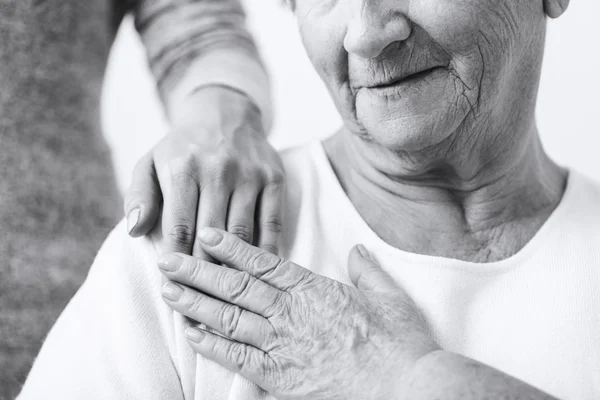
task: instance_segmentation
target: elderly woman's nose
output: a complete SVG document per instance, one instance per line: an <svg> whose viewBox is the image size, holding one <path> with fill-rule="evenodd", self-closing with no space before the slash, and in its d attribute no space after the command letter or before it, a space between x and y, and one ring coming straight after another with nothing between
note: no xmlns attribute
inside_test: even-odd
<svg viewBox="0 0 600 400"><path fill-rule="evenodd" d="M364 58L374 58L380 55L389 44L405 40L410 36L412 28L410 20L406 16L402 8L407 8L408 0L350 0L351 6L351 16L344 41L344 47L348 53Z"/></svg>

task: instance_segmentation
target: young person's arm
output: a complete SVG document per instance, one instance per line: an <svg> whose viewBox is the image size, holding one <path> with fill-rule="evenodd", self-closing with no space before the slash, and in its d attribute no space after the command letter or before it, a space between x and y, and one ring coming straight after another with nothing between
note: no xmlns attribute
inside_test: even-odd
<svg viewBox="0 0 600 400"><path fill-rule="evenodd" d="M171 132L139 162L125 200L125 212L128 217L128 231L131 236L146 235L156 224L162 206L162 226L165 250L205 256L194 238L199 227L211 226L229 230L244 239L276 252L281 230L284 175L279 156L265 139L271 124L271 110L268 79L251 36L245 27L245 16L239 0L138 0L134 10L136 27L146 48L150 67L165 105L171 127Z"/></svg>
<svg viewBox="0 0 600 400"><path fill-rule="evenodd" d="M222 86L243 93L253 101L260 111L265 131L269 130L271 122L271 107L269 95L269 82L252 37L246 28L245 15L239 0L138 0L134 10L135 24L146 50L150 67L171 121L176 124L177 110L190 94L205 86Z"/></svg>

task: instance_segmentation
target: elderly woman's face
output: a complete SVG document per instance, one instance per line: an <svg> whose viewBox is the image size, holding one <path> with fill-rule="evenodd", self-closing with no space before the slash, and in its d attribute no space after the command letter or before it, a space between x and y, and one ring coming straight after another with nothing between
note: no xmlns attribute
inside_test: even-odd
<svg viewBox="0 0 600 400"><path fill-rule="evenodd" d="M314 66L328 87L348 127L353 131L392 149L403 150L423 149L443 141L469 119L476 121L491 116L508 101L515 102L519 96L535 97L539 67L543 50L545 22L541 0L296 0L296 13L303 41Z"/></svg>

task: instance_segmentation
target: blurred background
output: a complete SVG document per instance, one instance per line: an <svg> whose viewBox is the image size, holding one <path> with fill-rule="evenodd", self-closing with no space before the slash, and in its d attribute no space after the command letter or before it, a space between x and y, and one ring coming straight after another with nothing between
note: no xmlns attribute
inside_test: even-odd
<svg viewBox="0 0 600 400"><path fill-rule="evenodd" d="M573 0L565 16L555 21L549 21L547 44L538 107L538 122L544 144L551 156L560 163L576 169L600 181L600 37L597 20L600 15L600 0ZM271 140L276 148L283 148L330 135L342 123L324 87L308 61L297 32L293 15L274 0L245 0L249 26L255 37L271 75L275 117ZM119 185L122 190L128 186L135 163L168 129L146 62L146 58L130 18L122 24L109 62L103 100L103 125L107 139L113 149L113 157Z"/></svg>

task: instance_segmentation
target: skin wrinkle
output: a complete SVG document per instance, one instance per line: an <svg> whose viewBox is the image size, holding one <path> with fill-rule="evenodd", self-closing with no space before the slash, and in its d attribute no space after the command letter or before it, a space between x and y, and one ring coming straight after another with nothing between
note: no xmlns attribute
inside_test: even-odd
<svg viewBox="0 0 600 400"><path fill-rule="evenodd" d="M352 91L348 74L348 53L344 51L340 48L337 55L339 64L345 66L340 70L344 71L338 83L339 88L324 79L324 83L332 93L337 92L337 96L341 98L352 97ZM303 31L304 22L316 13L321 14L326 14L337 4L337 0L313 3L301 17L296 13L299 32ZM338 110L342 116L349 114L350 118L351 124L358 120L356 113L356 107L354 103L350 103L350 110L345 110L336 104ZM366 140L369 140L369 136L365 129L361 125L357 123L353 128L355 132ZM296 7L296 3L294 0L294 10ZM314 67L318 70L317 65Z"/></svg>
<svg viewBox="0 0 600 400"><path fill-rule="evenodd" d="M481 58L481 75L479 81L479 86L477 96L477 105L480 104L482 88L483 88L483 81L486 71L485 58L481 44L479 41L477 45ZM490 49L492 48L489 40L483 31L480 31L479 34L484 40L487 44Z"/></svg>
<svg viewBox="0 0 600 400"><path fill-rule="evenodd" d="M356 123L358 130L358 134L365 139L372 140L367 130L361 123L357 114L356 99L356 94L357 90L353 87L350 81L350 76L348 73L348 86L350 90L350 94L353 98L352 107L352 115ZM373 1L363 0L354 0L357 1L361 1L362 5L361 11L362 17L368 16L365 18L368 19L371 14L377 14L379 8L384 0ZM376 61L385 57L386 54L390 52L392 47L401 45L405 42L394 42L384 48L381 53L376 56L372 61ZM389 12L384 21L388 22L395 16L400 16L406 18L401 14L401 10L394 13ZM393 79L394 74L386 73L386 67L384 63L382 70L385 76L384 80L389 81ZM413 46L410 51L408 66L412 62L412 56ZM347 65L349 65L349 55L346 51L347 59ZM412 23L411 21L409 30L413 31ZM410 2L407 2L406 10L408 10ZM372 4L372 11L367 9ZM371 22L374 23L379 23L379 20Z"/></svg>
<svg viewBox="0 0 600 400"><path fill-rule="evenodd" d="M482 62L482 70L479 81L480 83L478 88L477 101L478 106L481 101L481 94L483 87L482 83L485 72L485 58L481 49L481 45L482 44L478 43L478 49L480 50L480 54ZM484 39L490 48L492 48L491 42L483 32L480 32L480 34ZM478 129L472 129L471 132L472 132L471 137L475 137L478 135L476 133ZM507 135L498 135L492 138L493 140L497 140ZM487 119L482 121L479 121L479 125L482 126L488 123ZM468 114L463 121L464 126L465 125L470 122L466 119L470 116ZM448 147L458 149L458 146L450 146ZM477 122L477 118L473 116L473 120ZM459 80L466 86L467 86L463 80ZM480 171L486 170L486 168L481 168ZM462 127L462 124L459 128L459 131ZM473 177L476 178L477 174ZM454 137L458 138L457 136ZM474 108L471 109L474 110Z"/></svg>
<svg viewBox="0 0 600 400"><path fill-rule="evenodd" d="M351 348L364 344L377 347L378 339L369 337L368 331L373 327L372 314L363 314L363 318L354 321L353 326L348 329L341 316L346 315L356 315L355 309L366 307L361 298L349 302L349 294L344 294L345 288L337 282L332 284L341 286L342 290L324 287L320 292L325 293L335 293L334 298L329 298L319 302L308 298L293 307L303 309L302 304L310 304L314 306L323 303L335 302L336 306L336 314L325 320L327 325L319 327L320 332L296 332L300 337L330 337L330 332L337 332L344 331L348 333L339 342L342 346L335 349L330 348L333 342L316 340L303 343L305 347L304 352L313 356L307 359L311 365L302 362L300 358L287 355L286 359L283 363L285 370L290 374L297 368L307 369L315 365L321 365L326 362L325 358L336 357L342 358L351 355L353 360L339 360L342 365L348 362L360 365L381 365L382 359L373 362L371 354L377 354L372 351L363 351L358 354L347 350ZM290 391L294 391L301 397L311 398L317 394L312 387L303 386L300 382L289 377L282 382ZM337 388L341 382L339 377L334 376L329 382L321 382L321 386L332 388ZM306 327L310 325L301 320L305 318L310 318L310 313L300 311L301 319L290 323ZM319 398L327 398L335 394L332 389L330 393L320 394ZM274 355L275 363L282 363L278 355ZM357 376L355 382L363 381L362 377ZM407 313L404 318L411 318L413 314ZM393 334L404 335L402 331L398 331ZM395 311L399 308L391 305ZM306 289L301 292L305 293L310 291ZM324 308L321 312L328 312ZM329 350L324 353L323 348ZM312 312L319 313L318 309Z"/></svg>

